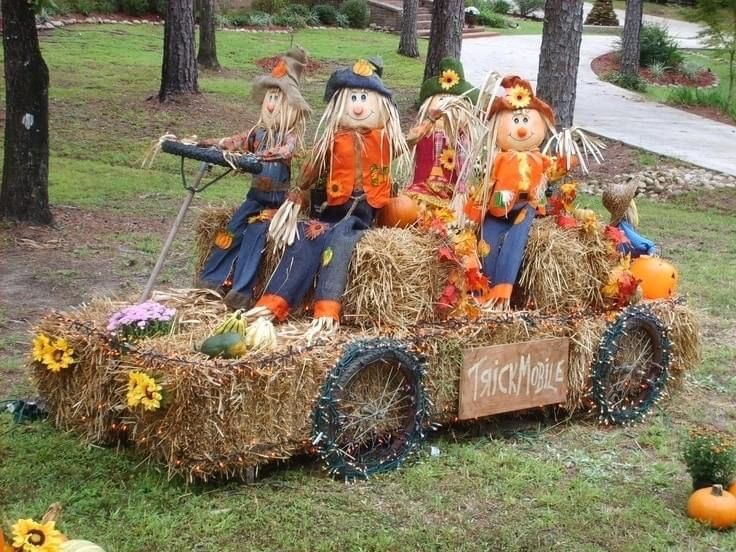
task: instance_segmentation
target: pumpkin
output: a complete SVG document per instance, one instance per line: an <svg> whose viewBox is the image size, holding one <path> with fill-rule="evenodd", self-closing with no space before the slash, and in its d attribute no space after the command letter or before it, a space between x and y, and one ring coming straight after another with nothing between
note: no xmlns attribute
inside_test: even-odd
<svg viewBox="0 0 736 552"><path fill-rule="evenodd" d="M221 230L217 232L214 240L214 244L219 248L224 250L229 249L232 245L234 237L232 233L226 230Z"/></svg>
<svg viewBox="0 0 736 552"><path fill-rule="evenodd" d="M667 261L657 257L652 257L643 255L633 260L631 264L630 270L634 277L641 282L641 287L644 299L663 299L671 297L676 292L679 277L676 269L672 264Z"/></svg>
<svg viewBox="0 0 736 552"><path fill-rule="evenodd" d="M105 552L103 548L96 544L89 541L74 539L76 540L70 540L64 543L61 548L62 552Z"/></svg>
<svg viewBox="0 0 736 552"><path fill-rule="evenodd" d="M731 481L727 489L728 491L729 492L735 496L736 496L736 479L735 479Z"/></svg>
<svg viewBox="0 0 736 552"><path fill-rule="evenodd" d="M405 228L412 225L417 221L419 214L418 207L415 201L411 198L405 195L401 195L390 199L388 203L379 211L377 219L378 226Z"/></svg>
<svg viewBox="0 0 736 552"><path fill-rule="evenodd" d="M691 496L688 502L688 513L689 517L708 524L715 529L727 529L736 524L736 497L727 491L724 491L722 485L714 485L710 488L705 488L695 491Z"/></svg>
<svg viewBox="0 0 736 552"><path fill-rule="evenodd" d="M220 357L228 359L238 358L244 355L247 351L244 336L237 332L225 332L227 333L216 334L206 339L201 345L199 351L211 358Z"/></svg>

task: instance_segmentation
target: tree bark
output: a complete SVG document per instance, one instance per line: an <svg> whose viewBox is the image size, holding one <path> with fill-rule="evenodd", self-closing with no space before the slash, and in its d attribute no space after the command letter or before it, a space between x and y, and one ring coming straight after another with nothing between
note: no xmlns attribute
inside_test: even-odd
<svg viewBox="0 0 736 552"><path fill-rule="evenodd" d="M33 5L27 0L2 0L4 65L6 100L3 173L0 194L0 216L42 224L51 224L52 218L48 198L48 165L49 151L48 128L48 100L49 72L40 52Z"/></svg>
<svg viewBox="0 0 736 552"><path fill-rule="evenodd" d="M197 74L197 67L195 55L194 24L194 13L193 0L169 0L165 22L164 43L161 86L159 93L159 101L164 102L173 99L175 95L183 93L198 93Z"/></svg>
<svg viewBox="0 0 736 552"><path fill-rule="evenodd" d="M419 57L417 31L418 0L403 0L403 11L402 16L400 41L398 49L398 53L404 56L414 58Z"/></svg>
<svg viewBox="0 0 736 552"><path fill-rule="evenodd" d="M460 59L464 21L464 0L434 0L430 36L424 75L425 80L438 74L441 59L448 57Z"/></svg>
<svg viewBox="0 0 736 552"><path fill-rule="evenodd" d="M576 88L583 20L583 0L546 0L542 43L540 54L537 95L549 104L556 113L557 124L564 127L572 127L576 93Z"/></svg>
<svg viewBox="0 0 736 552"><path fill-rule="evenodd" d="M220 65L217 58L216 46L215 23L215 17L216 9L215 0L199 0L199 46L197 60L198 64L209 69L219 69Z"/></svg>
<svg viewBox="0 0 736 552"><path fill-rule="evenodd" d="M625 21L622 39L622 53L620 67L620 71L623 75L630 76L638 76L640 65L640 33L642 24L643 12L643 0L627 0Z"/></svg>

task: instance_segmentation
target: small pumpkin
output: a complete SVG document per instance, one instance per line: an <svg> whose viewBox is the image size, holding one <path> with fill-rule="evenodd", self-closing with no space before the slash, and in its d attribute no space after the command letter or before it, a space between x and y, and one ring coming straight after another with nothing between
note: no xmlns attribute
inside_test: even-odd
<svg viewBox="0 0 736 552"><path fill-rule="evenodd" d="M412 225L417 221L419 214L418 207L415 201L411 198L405 195L400 195L389 200L389 202L379 211L377 219L378 226L405 228Z"/></svg>
<svg viewBox="0 0 736 552"><path fill-rule="evenodd" d="M727 529L736 524L736 497L723 489L722 485L714 485L709 488L705 488L695 491L691 496L688 502L688 513L689 517L708 524L713 528L718 529Z"/></svg>
<svg viewBox="0 0 736 552"><path fill-rule="evenodd" d="M632 274L636 279L641 281L641 287L644 299L665 299L671 297L676 291L679 279L678 273L675 267L669 262L661 258L642 255L632 261L630 269Z"/></svg>
<svg viewBox="0 0 736 552"><path fill-rule="evenodd" d="M735 496L736 496L736 479L733 479L730 483L727 489L728 491L729 492Z"/></svg>
<svg viewBox="0 0 736 552"><path fill-rule="evenodd" d="M214 240L214 244L219 248L224 250L229 249L232 245L234 237L232 233L226 230L221 230L217 232Z"/></svg>

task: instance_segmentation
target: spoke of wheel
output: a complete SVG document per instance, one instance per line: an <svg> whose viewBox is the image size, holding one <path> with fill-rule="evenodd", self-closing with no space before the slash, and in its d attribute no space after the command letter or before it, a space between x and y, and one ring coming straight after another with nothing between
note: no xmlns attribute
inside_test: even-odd
<svg viewBox="0 0 736 552"><path fill-rule="evenodd" d="M617 408L628 400L630 404L634 402L641 392L642 383L648 378L648 374L652 371L654 354L652 346L651 337L643 330L638 328L633 332L624 334L619 342L619 350L614 358L614 364L608 378L609 387L608 398L613 408Z"/></svg>

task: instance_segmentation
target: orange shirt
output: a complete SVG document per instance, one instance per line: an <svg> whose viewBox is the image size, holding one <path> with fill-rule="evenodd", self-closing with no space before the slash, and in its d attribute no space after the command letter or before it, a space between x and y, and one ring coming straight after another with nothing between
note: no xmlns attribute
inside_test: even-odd
<svg viewBox="0 0 736 552"><path fill-rule="evenodd" d="M536 206L539 186L543 183L544 174L552 163L551 158L536 150L527 152L503 151L495 158L492 176L493 180L493 191L488 209L490 214L497 217L505 217L518 201L520 192L526 193L530 204Z"/></svg>
<svg viewBox="0 0 736 552"><path fill-rule="evenodd" d="M391 148L387 133L381 128L367 131L345 130L336 134L332 145L326 189L328 205L333 206L341 205L347 202L355 190L362 190L366 195L367 202L374 208L381 208L388 202L391 192L390 162L391 158Z"/></svg>

